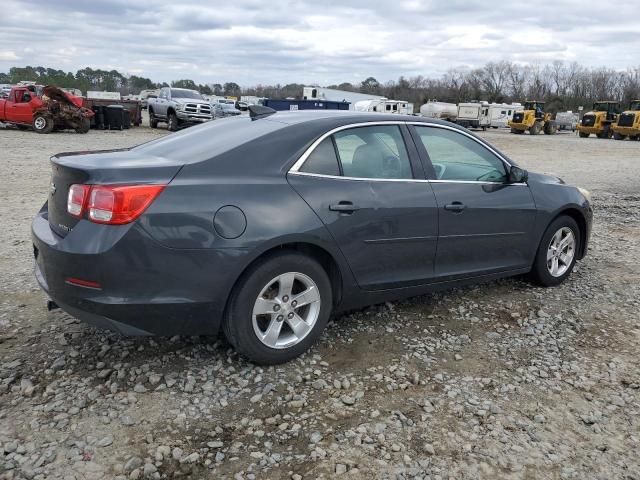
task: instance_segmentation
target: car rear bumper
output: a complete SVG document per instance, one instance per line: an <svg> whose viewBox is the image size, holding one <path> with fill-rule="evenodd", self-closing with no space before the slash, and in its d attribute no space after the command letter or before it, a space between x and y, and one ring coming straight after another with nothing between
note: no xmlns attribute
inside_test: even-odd
<svg viewBox="0 0 640 480"><path fill-rule="evenodd" d="M69 314L92 325L117 331L127 335L215 335L219 330L227 298L234 281L231 257L239 258L236 250L193 249L178 249L162 246L136 224L115 228L105 236L103 228L112 226L99 225L83 220L63 239L51 230L45 209L37 215L32 224L32 237L36 262L35 272L38 283L56 304ZM100 288L92 288L69 283L70 277L99 283Z"/></svg>

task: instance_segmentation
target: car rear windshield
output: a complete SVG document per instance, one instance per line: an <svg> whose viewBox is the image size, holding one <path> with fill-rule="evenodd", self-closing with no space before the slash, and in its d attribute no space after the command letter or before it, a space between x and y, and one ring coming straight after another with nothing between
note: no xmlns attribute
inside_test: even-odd
<svg viewBox="0 0 640 480"><path fill-rule="evenodd" d="M192 127L170 135L143 144L133 148L132 151L140 153L169 159L187 164L191 164L210 159L244 144L288 126L279 122L275 122L264 119L254 121L247 117L241 117L209 122L198 126Z"/></svg>

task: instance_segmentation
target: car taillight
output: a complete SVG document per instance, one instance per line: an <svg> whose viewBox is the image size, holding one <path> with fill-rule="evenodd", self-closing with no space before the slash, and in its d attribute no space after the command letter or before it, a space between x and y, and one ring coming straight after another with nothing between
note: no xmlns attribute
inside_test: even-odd
<svg viewBox="0 0 640 480"><path fill-rule="evenodd" d="M89 197L90 185L73 184L69 189L67 203L67 210L70 215L77 217L81 217L83 214Z"/></svg>
<svg viewBox="0 0 640 480"><path fill-rule="evenodd" d="M95 185L91 187L90 196L88 204L89 213L88 218L92 221L97 223L112 224L126 224L131 222L140 216L144 211L163 190L166 185L140 185L118 186L101 186Z"/></svg>

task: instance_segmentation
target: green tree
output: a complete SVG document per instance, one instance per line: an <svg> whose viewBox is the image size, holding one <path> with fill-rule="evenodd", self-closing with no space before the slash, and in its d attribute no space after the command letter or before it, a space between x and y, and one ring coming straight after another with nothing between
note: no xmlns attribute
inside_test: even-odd
<svg viewBox="0 0 640 480"><path fill-rule="evenodd" d="M170 86L177 88L183 88L187 89L198 90L198 87L194 81L190 79L184 79L182 80L172 81Z"/></svg>
<svg viewBox="0 0 640 480"><path fill-rule="evenodd" d="M360 86L360 91L363 93L375 94L379 94L381 89L380 83L373 77L369 77L363 81Z"/></svg>

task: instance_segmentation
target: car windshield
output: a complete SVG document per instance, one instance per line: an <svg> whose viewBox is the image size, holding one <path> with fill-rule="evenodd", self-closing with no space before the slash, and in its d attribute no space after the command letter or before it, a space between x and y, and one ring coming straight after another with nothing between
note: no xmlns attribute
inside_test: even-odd
<svg viewBox="0 0 640 480"><path fill-rule="evenodd" d="M607 103L595 103L594 106L593 110L595 111L606 112L609 110L609 104Z"/></svg>
<svg viewBox="0 0 640 480"><path fill-rule="evenodd" d="M174 98L181 98L198 99L202 100L203 98L200 93L199 93L195 91L182 89L171 89L171 97Z"/></svg>

